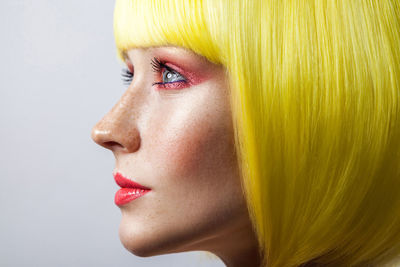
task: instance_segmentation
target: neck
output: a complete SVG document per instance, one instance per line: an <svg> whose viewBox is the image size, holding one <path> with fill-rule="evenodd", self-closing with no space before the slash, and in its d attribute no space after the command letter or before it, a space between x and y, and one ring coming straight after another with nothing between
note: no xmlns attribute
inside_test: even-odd
<svg viewBox="0 0 400 267"><path fill-rule="evenodd" d="M248 222L245 228L243 226L232 229L218 239L220 240L214 240L215 247L209 250L221 259L227 267L260 267L261 262L261 258L259 252L259 248L257 239L250 222Z"/></svg>

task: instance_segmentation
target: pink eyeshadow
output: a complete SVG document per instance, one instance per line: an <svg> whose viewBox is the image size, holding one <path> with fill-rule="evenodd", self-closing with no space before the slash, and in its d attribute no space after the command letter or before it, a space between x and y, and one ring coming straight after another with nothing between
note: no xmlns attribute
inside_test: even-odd
<svg viewBox="0 0 400 267"><path fill-rule="evenodd" d="M179 67L173 64L169 63L165 63L165 65L166 65L177 71L185 77L187 78L187 83L182 83L181 87L183 86L183 88L186 87L196 85L206 80L208 78L200 74L188 71L186 71Z"/></svg>

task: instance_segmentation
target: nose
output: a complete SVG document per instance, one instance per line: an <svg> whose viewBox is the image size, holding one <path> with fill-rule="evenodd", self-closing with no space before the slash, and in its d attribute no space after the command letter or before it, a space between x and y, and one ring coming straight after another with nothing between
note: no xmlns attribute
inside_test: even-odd
<svg viewBox="0 0 400 267"><path fill-rule="evenodd" d="M134 117L134 109L122 98L112 109L109 113L104 116L93 128L91 134L92 139L98 144L115 152L119 151L122 152L131 153L137 151L140 146L140 135Z"/></svg>

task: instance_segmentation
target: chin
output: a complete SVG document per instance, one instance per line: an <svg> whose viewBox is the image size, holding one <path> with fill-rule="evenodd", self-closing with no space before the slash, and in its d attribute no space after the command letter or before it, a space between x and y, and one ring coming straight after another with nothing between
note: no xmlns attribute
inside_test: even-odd
<svg viewBox="0 0 400 267"><path fill-rule="evenodd" d="M119 227L119 237L122 244L128 251L137 256L142 257L148 257L165 254L176 252L170 249L173 243L168 237L157 234L151 226L147 224L144 224L123 218Z"/></svg>
<svg viewBox="0 0 400 267"><path fill-rule="evenodd" d="M193 243L197 240L195 235L192 234L197 231L183 227L176 228L172 227L165 228L167 224L155 225L150 225L148 219L147 221L134 218L127 214L125 214L126 216L123 215L119 228L119 237L122 244L128 251L137 256L142 257L148 257L166 254L183 252L193 250L189 245Z"/></svg>
<svg viewBox="0 0 400 267"><path fill-rule="evenodd" d="M119 227L119 237L122 244L128 251L137 256L142 257L148 257L153 256L158 254L155 247L155 242L151 240L151 236L147 233L134 225L130 225L122 221Z"/></svg>

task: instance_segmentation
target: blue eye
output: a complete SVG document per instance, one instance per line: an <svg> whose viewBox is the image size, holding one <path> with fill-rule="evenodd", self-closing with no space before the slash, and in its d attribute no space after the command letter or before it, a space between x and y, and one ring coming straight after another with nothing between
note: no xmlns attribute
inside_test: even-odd
<svg viewBox="0 0 400 267"><path fill-rule="evenodd" d="M180 74L167 68L165 68L162 74L162 82L164 83L168 83L181 81L185 81L185 78Z"/></svg>
<svg viewBox="0 0 400 267"><path fill-rule="evenodd" d="M181 74L156 58L151 61L152 68L155 73L159 74L158 79L162 81L153 83L153 85L167 85L171 88L171 86L177 87L182 87L186 84L188 84L187 79ZM134 74L131 70L127 67L122 70L122 79L125 85L129 86L133 80ZM174 84L180 84L179 86Z"/></svg>
<svg viewBox="0 0 400 267"><path fill-rule="evenodd" d="M163 81L159 82L153 83L153 85L159 85L175 83L186 83L187 81L185 77L181 74L168 66L163 62L156 58L153 58L151 62L152 67L154 72L162 74L161 75L160 79Z"/></svg>

